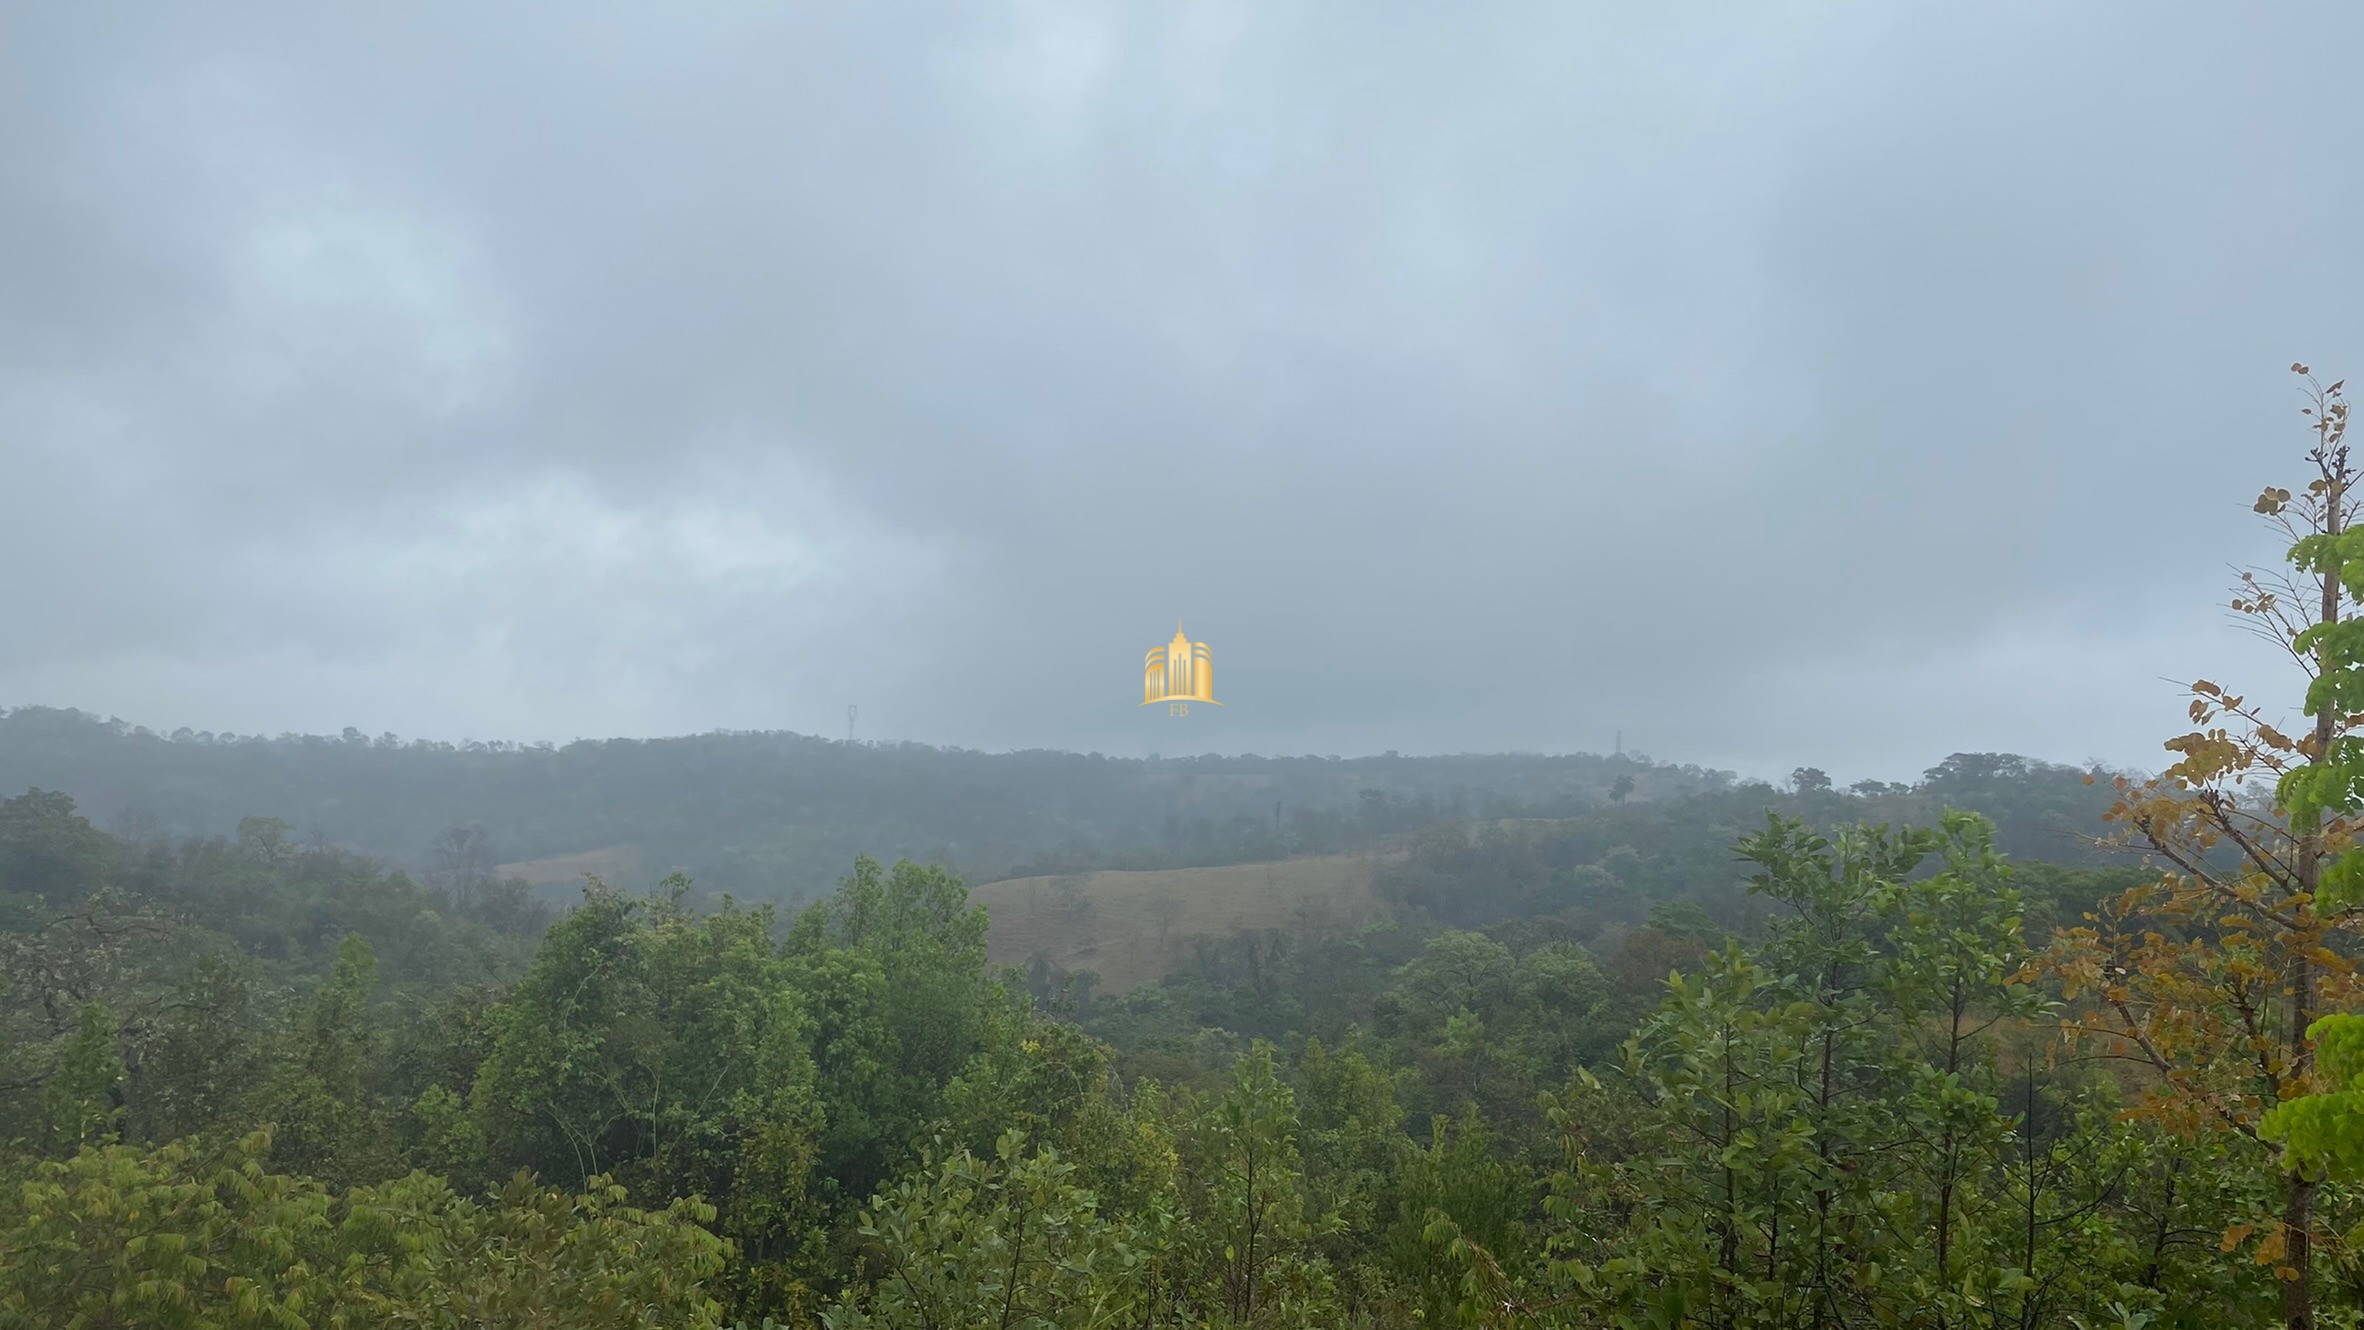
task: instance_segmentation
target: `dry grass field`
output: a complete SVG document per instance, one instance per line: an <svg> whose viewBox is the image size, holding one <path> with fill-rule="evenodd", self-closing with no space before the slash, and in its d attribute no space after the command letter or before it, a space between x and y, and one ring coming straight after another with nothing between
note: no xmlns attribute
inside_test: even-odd
<svg viewBox="0 0 2364 1330"><path fill-rule="evenodd" d="M971 898L989 907L989 953L995 962L1024 966L1040 950L1064 968L1098 972L1101 992L1115 992L1161 977L1188 952L1188 939L1235 930L1305 924L1354 930L1383 912L1371 886L1382 856L1332 855L1219 867L1153 871L1120 871L1003 880L973 888Z"/></svg>
<svg viewBox="0 0 2364 1330"><path fill-rule="evenodd" d="M634 846L617 846L500 865L495 872L501 878L517 877L536 887L578 887L586 874L594 874L615 885L628 885L639 866L639 853Z"/></svg>

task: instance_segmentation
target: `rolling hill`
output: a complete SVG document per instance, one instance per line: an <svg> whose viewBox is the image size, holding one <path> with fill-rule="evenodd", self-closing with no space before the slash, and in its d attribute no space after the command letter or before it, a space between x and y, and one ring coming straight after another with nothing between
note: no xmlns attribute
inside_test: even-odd
<svg viewBox="0 0 2364 1330"><path fill-rule="evenodd" d="M638 848L638 887L679 869L706 888L750 899L801 900L830 890L860 854L950 864L971 881L1066 872L1236 863L1357 849L1445 818L1502 816L1525 809L1570 810L1600 802L1619 777L1631 777L1634 799L1668 798L1731 783L1729 774L1593 755L1125 758L1053 751L990 753L915 744L851 743L783 732L732 732L654 739L585 740L561 746L400 740L394 737L165 733L64 709L22 707L0 714L0 796L33 787L66 793L99 825L128 838L230 836L244 816L281 817L296 834L419 870L448 829L479 825L498 860L525 865L626 845Z"/></svg>

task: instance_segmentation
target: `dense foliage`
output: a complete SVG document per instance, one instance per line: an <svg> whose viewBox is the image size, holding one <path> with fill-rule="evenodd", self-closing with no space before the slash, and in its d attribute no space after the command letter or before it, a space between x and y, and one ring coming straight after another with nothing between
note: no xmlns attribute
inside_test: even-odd
<svg viewBox="0 0 2364 1330"><path fill-rule="evenodd" d="M685 881L641 897L596 887L556 922L518 915L479 888L470 904L255 823L241 840L162 849L108 838L53 795L0 803L10 1035L0 1125L16 1163L0 1216L0 1313L22 1325L410 1324L962 1326L1596 1324L1669 1316L1720 1325L2016 1323L2065 1326L2111 1313L2195 1325L2204 1290L2243 1289L2270 1307L2273 1270L2216 1239L2271 1215L2276 1162L2124 1114L2129 1088L2104 1071L2059 1060L2019 892L1983 818L1951 814L1932 830L1835 829L1778 816L1736 842L1753 912L1701 892L1645 886L1638 921L1582 902L1460 929L1406 901L1394 921L1356 935L1247 934L1199 940L1197 959L1165 984L1080 1004L986 967L983 914L944 870L860 861L835 894L783 920L769 907L697 907ZM2041 870L2056 895L2106 886L2087 870Z"/></svg>

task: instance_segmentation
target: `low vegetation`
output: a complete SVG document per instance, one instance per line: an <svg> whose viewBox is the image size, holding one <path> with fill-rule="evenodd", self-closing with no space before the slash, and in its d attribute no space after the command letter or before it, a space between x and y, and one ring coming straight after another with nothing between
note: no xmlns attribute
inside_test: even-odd
<svg viewBox="0 0 2364 1330"><path fill-rule="evenodd" d="M990 913L989 957L994 963L1065 973L1089 970L1100 987L1115 993L1167 975L1204 942L1244 932L1284 931L1303 936L1359 932L1383 911L1374 880L1393 855L1312 856L1224 867L1076 874L1006 880L976 888L972 897Z"/></svg>

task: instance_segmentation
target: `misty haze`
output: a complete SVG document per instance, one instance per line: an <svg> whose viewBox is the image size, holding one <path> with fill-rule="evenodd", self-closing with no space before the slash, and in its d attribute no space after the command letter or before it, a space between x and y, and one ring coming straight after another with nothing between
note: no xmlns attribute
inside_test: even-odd
<svg viewBox="0 0 2364 1330"><path fill-rule="evenodd" d="M129 6L95 1L0 12L0 652L0 1326L1029 1330L1371 1327L2061 1330L2364 1326L2364 556L2344 376L2364 355L2344 294L2357 266L2357 11L2337 5L1283 5Z"/></svg>

